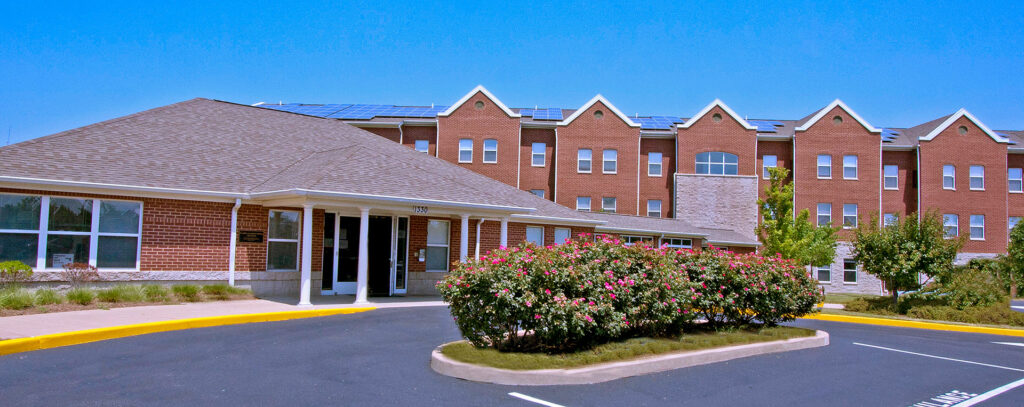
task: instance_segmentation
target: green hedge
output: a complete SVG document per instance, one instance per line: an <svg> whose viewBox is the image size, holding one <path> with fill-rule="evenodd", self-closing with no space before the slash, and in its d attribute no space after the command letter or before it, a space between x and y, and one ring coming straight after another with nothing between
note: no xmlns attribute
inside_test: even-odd
<svg viewBox="0 0 1024 407"><path fill-rule="evenodd" d="M477 347L491 346L500 350L539 350L552 352L588 348L597 344L639 336L677 335L700 318L714 326L741 325L759 321L767 325L775 325L812 311L820 296L816 283L800 268L787 260L713 250L696 251L639 245L627 246L617 240L604 238L594 241L586 234L577 239L558 246L540 247L529 244L490 252L479 260L454 265L452 271L437 285L463 335Z"/></svg>

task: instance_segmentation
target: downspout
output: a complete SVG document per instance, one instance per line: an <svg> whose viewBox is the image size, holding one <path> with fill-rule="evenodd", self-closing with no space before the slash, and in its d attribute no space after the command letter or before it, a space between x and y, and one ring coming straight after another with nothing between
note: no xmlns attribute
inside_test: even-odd
<svg viewBox="0 0 1024 407"><path fill-rule="evenodd" d="M229 269L228 284L235 287L236 255L237 231L237 212L241 205L241 198L236 198L231 214L231 238L229 246Z"/></svg>

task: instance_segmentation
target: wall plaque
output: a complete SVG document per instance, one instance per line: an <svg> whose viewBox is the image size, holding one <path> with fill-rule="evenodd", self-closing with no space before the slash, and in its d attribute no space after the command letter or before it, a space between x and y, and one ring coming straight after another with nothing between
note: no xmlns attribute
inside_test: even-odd
<svg viewBox="0 0 1024 407"><path fill-rule="evenodd" d="M238 241L242 243L263 243L263 231L238 231Z"/></svg>

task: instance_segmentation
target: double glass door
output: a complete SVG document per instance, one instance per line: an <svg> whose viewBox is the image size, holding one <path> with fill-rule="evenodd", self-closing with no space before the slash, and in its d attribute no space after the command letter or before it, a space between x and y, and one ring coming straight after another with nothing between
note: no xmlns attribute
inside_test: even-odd
<svg viewBox="0 0 1024 407"><path fill-rule="evenodd" d="M409 218L405 217L391 216L370 216L368 235L368 290L370 295L385 296L406 293L407 283L408 235ZM342 216L336 213L326 213L324 218L322 295L355 294L357 275L360 217Z"/></svg>

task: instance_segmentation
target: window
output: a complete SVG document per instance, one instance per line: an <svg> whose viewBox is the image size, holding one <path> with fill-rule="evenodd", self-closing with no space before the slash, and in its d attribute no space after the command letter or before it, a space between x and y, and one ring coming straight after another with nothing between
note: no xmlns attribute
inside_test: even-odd
<svg viewBox="0 0 1024 407"><path fill-rule="evenodd" d="M1010 216L1012 217L1008 217L1008 229L1011 230L1021 221L1022 217L1018 217Z"/></svg>
<svg viewBox="0 0 1024 407"><path fill-rule="evenodd" d="M984 190L984 166L970 165L969 181L970 189L973 190Z"/></svg>
<svg viewBox="0 0 1024 407"><path fill-rule="evenodd" d="M545 194L545 190L541 189L531 189L530 192L535 195L539 197L544 198Z"/></svg>
<svg viewBox="0 0 1024 407"><path fill-rule="evenodd" d="M886 165L883 167L884 183L884 189L889 190L898 190L898 167L895 165Z"/></svg>
<svg viewBox="0 0 1024 407"><path fill-rule="evenodd" d="M692 239L672 238L661 238L661 244L668 247L677 248L692 248Z"/></svg>
<svg viewBox="0 0 1024 407"><path fill-rule="evenodd" d="M659 152L648 152L648 176L655 177L662 177L662 166L663 154Z"/></svg>
<svg viewBox="0 0 1024 407"><path fill-rule="evenodd" d="M592 155L592 149L578 149L578 173L591 173Z"/></svg>
<svg viewBox="0 0 1024 407"><path fill-rule="evenodd" d="M970 215L970 240L985 240L985 215Z"/></svg>
<svg viewBox="0 0 1024 407"><path fill-rule="evenodd" d="M897 220L897 215L893 213L885 213L883 219L883 226L889 226L895 224Z"/></svg>
<svg viewBox="0 0 1024 407"><path fill-rule="evenodd" d="M843 229L849 229L856 228L858 219L857 212L858 208L857 204L843 204Z"/></svg>
<svg viewBox="0 0 1024 407"><path fill-rule="evenodd" d="M299 267L299 249L300 213L296 211L288 211L272 210L269 212L267 269L271 271L296 271Z"/></svg>
<svg viewBox="0 0 1024 407"><path fill-rule="evenodd" d="M943 166L943 189L954 190L955 188L955 166L947 164Z"/></svg>
<svg viewBox="0 0 1024 407"><path fill-rule="evenodd" d="M34 268L37 266L37 261L40 227L40 217L42 198L38 196L0 194L0 261L20 261Z"/></svg>
<svg viewBox="0 0 1024 407"><path fill-rule="evenodd" d="M425 269L429 272L447 272L449 264L449 221L445 220L429 220L427 227L427 246L425 252Z"/></svg>
<svg viewBox="0 0 1024 407"><path fill-rule="evenodd" d="M603 173L609 174L613 174L617 173L617 150L611 149L603 150L602 160L603 170L602 168Z"/></svg>
<svg viewBox="0 0 1024 407"><path fill-rule="evenodd" d="M587 212L591 211L591 197L577 197L576 204L576 209L579 211L587 211Z"/></svg>
<svg viewBox="0 0 1024 407"><path fill-rule="evenodd" d="M554 228L554 240L553 244L562 244L566 242L570 238L571 230L568 228Z"/></svg>
<svg viewBox="0 0 1024 407"><path fill-rule="evenodd" d="M546 143L532 143L531 148L531 165L537 167L544 167L546 159Z"/></svg>
<svg viewBox="0 0 1024 407"><path fill-rule="evenodd" d="M958 237L958 215L954 214L943 214L943 225L945 233L945 237L949 238Z"/></svg>
<svg viewBox="0 0 1024 407"><path fill-rule="evenodd" d="M831 179L831 155L818 155L817 160L817 177L823 179Z"/></svg>
<svg viewBox="0 0 1024 407"><path fill-rule="evenodd" d="M824 226L828 225L831 221L831 203L817 203L817 226Z"/></svg>
<svg viewBox="0 0 1024 407"><path fill-rule="evenodd" d="M616 212L616 197L603 197L602 200L602 212Z"/></svg>
<svg viewBox="0 0 1024 407"><path fill-rule="evenodd" d="M459 150L458 163L472 163L473 147L473 140L469 139L460 139L459 144Z"/></svg>
<svg viewBox="0 0 1024 407"><path fill-rule="evenodd" d="M770 179L770 173L769 168L776 168L778 164L777 157L776 155L765 155L762 157L763 177L765 179Z"/></svg>
<svg viewBox="0 0 1024 407"><path fill-rule="evenodd" d="M858 179L858 156L854 155L847 155L843 157L843 179Z"/></svg>
<svg viewBox="0 0 1024 407"><path fill-rule="evenodd" d="M1024 192L1024 174L1022 174L1022 168L1008 168L1008 188L1009 192L1015 193L1019 193Z"/></svg>
<svg viewBox="0 0 1024 407"><path fill-rule="evenodd" d="M857 283L857 264L855 260L851 259L844 259L844 283Z"/></svg>
<svg viewBox="0 0 1024 407"><path fill-rule="evenodd" d="M652 217L661 217L662 211L661 212L662 206L662 200L647 200L647 216Z"/></svg>
<svg viewBox="0 0 1024 407"><path fill-rule="evenodd" d="M737 175L738 171L738 159L736 155L722 152L707 152L697 154L696 158L695 171L698 174L733 175Z"/></svg>
<svg viewBox="0 0 1024 407"><path fill-rule="evenodd" d="M622 239L625 245L630 246L645 241L649 242L653 242L654 238L647 236L638 236L622 235Z"/></svg>
<svg viewBox="0 0 1024 407"><path fill-rule="evenodd" d="M526 226L526 241L534 244L538 246L544 246L544 241L543 237L544 233L544 228L537 226Z"/></svg>
<svg viewBox="0 0 1024 407"><path fill-rule="evenodd" d="M424 153L429 153L429 141L427 140L415 140L415 151L421 152Z"/></svg>
<svg viewBox="0 0 1024 407"><path fill-rule="evenodd" d="M829 264L824 266L820 266L816 267L817 280L821 283L829 283L831 280L831 269Z"/></svg>
<svg viewBox="0 0 1024 407"><path fill-rule="evenodd" d="M497 163L497 155L498 143L496 139L485 139L483 145L483 163Z"/></svg>

